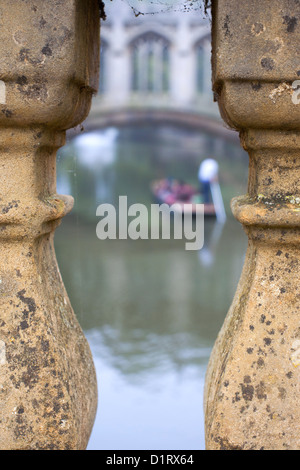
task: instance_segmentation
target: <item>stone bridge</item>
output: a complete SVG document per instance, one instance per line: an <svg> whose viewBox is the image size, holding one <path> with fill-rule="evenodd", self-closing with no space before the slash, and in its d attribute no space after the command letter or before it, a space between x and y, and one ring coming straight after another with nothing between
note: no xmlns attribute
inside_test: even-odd
<svg viewBox="0 0 300 470"><path fill-rule="evenodd" d="M84 124L85 130L93 130L110 126L121 126L125 124L136 124L146 122L163 122L188 127L198 128L237 141L237 135L225 128L221 120L217 104L213 100L211 77L211 37L209 20L203 18L200 12L189 12L185 13L173 11L155 15L140 15L137 19L128 4L119 0L115 0L118 4L118 17L110 13L111 6L107 4L106 9L108 19L102 24L101 33L100 83L98 95L94 98L91 112L88 119Z"/></svg>

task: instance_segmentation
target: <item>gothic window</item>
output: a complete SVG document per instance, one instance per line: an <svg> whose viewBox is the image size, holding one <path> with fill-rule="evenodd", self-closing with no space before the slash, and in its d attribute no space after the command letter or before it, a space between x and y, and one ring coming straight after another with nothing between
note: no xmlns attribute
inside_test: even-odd
<svg viewBox="0 0 300 470"><path fill-rule="evenodd" d="M210 36L206 36L206 37L202 39L197 43L195 48L196 56L196 74L197 92L200 94L204 94L210 89L211 85L211 80L210 76L211 70L210 56L211 52L211 40Z"/></svg>
<svg viewBox="0 0 300 470"><path fill-rule="evenodd" d="M106 83L107 63L107 57L108 43L103 39L101 39L100 52L100 68L99 89L99 94L103 94L106 90Z"/></svg>
<svg viewBox="0 0 300 470"><path fill-rule="evenodd" d="M131 43L132 63L132 89L135 92L150 93L164 93L169 91L169 42L163 37L155 33L151 32L138 37Z"/></svg>

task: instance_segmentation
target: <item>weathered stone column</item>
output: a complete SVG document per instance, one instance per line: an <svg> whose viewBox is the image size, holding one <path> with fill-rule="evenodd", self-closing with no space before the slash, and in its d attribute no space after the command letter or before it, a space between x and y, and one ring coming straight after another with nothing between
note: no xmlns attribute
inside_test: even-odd
<svg viewBox="0 0 300 470"><path fill-rule="evenodd" d="M233 200L233 213L243 225L249 237L249 246L244 269L236 295L214 349L208 369L205 397L206 413L206 443L208 449L249 450L300 450L300 412L298 404L300 397L300 286L300 107L295 99L293 85L300 75L299 48L300 38L300 3L295 0L213 0L213 83L222 114L227 123L241 132L241 140L250 157L250 170L248 195Z"/></svg>
<svg viewBox="0 0 300 470"><path fill-rule="evenodd" d="M88 114L92 93L97 89L99 48L99 13L97 0L33 1L0 1L0 78L1 82L0 103L0 332L0 448L5 450L58 449L86 449L95 415L97 399L96 377L90 350L74 315L57 267L53 245L54 231L61 219L72 207L72 197L56 195L55 151L65 143L65 130L80 123Z"/></svg>

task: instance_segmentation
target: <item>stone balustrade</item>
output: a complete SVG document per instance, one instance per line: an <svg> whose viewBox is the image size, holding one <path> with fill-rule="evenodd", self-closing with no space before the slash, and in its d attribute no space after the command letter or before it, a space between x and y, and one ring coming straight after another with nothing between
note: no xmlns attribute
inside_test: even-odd
<svg viewBox="0 0 300 470"><path fill-rule="evenodd" d="M241 140L250 157L249 184L248 195L233 200L232 207L234 215L242 223L249 238L249 246L242 276L232 305L216 343L207 373L205 405L206 409L206 442L208 450L298 450L300 442L300 414L297 405L299 398L300 333L299 322L300 292L299 288L300 262L299 240L300 218L299 153L300 149L300 107L295 99L295 82L300 74L297 48L300 37L300 4L293 0L254 0L250 2L242 0L214 0L213 5L213 75L214 89L223 118L232 127L240 131Z"/></svg>
<svg viewBox="0 0 300 470"><path fill-rule="evenodd" d="M57 266L53 243L54 231L63 216L71 210L73 203L72 197L56 195L55 151L65 143L65 130L80 123L88 114L92 96L98 85L99 39L99 12L97 0L67 0L63 2L45 2L41 0L0 2L1 67L0 74L0 168L0 299L1 305L0 330L0 448L4 450L77 450L86 448L94 420L97 403L97 388L94 367L89 347L73 312Z"/></svg>

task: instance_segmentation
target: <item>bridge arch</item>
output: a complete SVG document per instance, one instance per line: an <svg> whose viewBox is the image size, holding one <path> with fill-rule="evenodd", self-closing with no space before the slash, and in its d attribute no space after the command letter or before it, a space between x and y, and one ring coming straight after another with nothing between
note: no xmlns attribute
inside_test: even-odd
<svg viewBox="0 0 300 470"><path fill-rule="evenodd" d="M223 126L223 121L194 112L163 108L135 108L125 107L116 109L98 111L92 108L91 112L88 118L83 124L84 130L90 132L110 127L121 127L130 125L157 124L168 124L193 129L198 129L222 138L233 143L239 144L238 136L236 132ZM76 136L76 131L69 131L69 137Z"/></svg>

